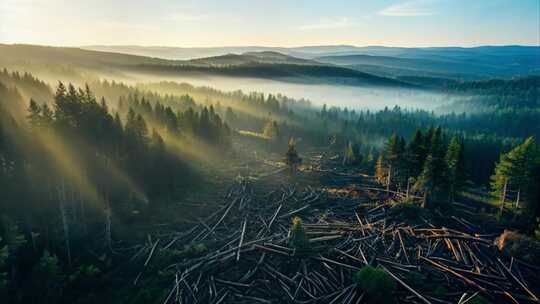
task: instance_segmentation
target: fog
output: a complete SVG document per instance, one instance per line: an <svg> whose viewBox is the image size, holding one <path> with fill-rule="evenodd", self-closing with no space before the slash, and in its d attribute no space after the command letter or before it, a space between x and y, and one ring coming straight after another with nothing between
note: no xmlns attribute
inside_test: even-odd
<svg viewBox="0 0 540 304"><path fill-rule="evenodd" d="M448 96L414 89L399 89L388 87L364 87L348 85L330 84L312 84L296 83L267 79L244 78L236 77L201 76L194 77L178 76L160 76L144 74L130 74L130 78L122 80L132 84L139 83L165 81L183 82L198 86L206 86L225 91L241 90L245 93L254 92L260 92L268 94L280 94L297 99L307 99L317 106L323 105L345 107L356 110L360 109L379 110L385 107L391 108L397 105L403 108L416 109L435 110L450 103Z"/></svg>
<svg viewBox="0 0 540 304"><path fill-rule="evenodd" d="M24 71L28 71L49 83L54 88L59 81L70 82L83 87L85 82L92 82L98 79L125 83L131 85L150 83L164 81L171 81L179 83L186 83L196 86L206 86L227 92L241 90L245 93L258 92L269 94L280 94L297 99L306 99L316 106L321 106L325 104L330 107L335 106L358 110L379 110L387 107L391 108L397 105L402 108L432 110L439 112L447 112L451 107L452 99L448 95L414 89L401 89L389 87L359 86L324 83L313 83L313 80L298 78L289 81L258 78L226 77L222 76L196 75L181 75L183 76L142 73L136 73L114 69L104 70L95 70L75 68L50 71L49 69L20 69Z"/></svg>

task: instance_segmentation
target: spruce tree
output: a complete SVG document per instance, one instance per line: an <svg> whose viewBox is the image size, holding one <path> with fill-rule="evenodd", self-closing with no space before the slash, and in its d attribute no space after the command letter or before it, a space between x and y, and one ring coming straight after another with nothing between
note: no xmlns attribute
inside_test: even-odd
<svg viewBox="0 0 540 304"><path fill-rule="evenodd" d="M378 182L382 184L386 184L387 183L388 175L388 167L386 163L386 160L383 154L382 155L381 153L377 159L375 167L375 177Z"/></svg>
<svg viewBox="0 0 540 304"><path fill-rule="evenodd" d="M429 153L424 163L422 171L415 184L415 188L424 192L425 196L431 200L439 200L447 194L448 188L446 170L447 172L447 167L445 159L445 146L443 140L442 132L440 128L429 130L433 130L427 133L431 134L430 147Z"/></svg>
<svg viewBox="0 0 540 304"><path fill-rule="evenodd" d="M427 154L424 137L421 131L417 129L412 139L407 147L406 155L407 162L408 172L411 177L417 178L421 174L423 167Z"/></svg>
<svg viewBox="0 0 540 304"><path fill-rule="evenodd" d="M448 147L445 159L447 167L447 175L449 187L449 197L451 201L453 201L457 193L462 189L465 184L465 176L464 155L463 144L457 137L453 137Z"/></svg>
<svg viewBox="0 0 540 304"><path fill-rule="evenodd" d="M32 129L39 129L41 126L41 107L32 99L30 99L29 105L27 110L28 112L27 118Z"/></svg>
<svg viewBox="0 0 540 304"><path fill-rule="evenodd" d="M501 198L501 211L509 193L511 192L515 193L516 205L518 205L522 197L525 199L530 195L529 190L533 188L534 177L533 173L538 163L538 148L533 137L529 137L522 143L507 153L501 155L500 160L497 164L495 169L495 173L491 178L492 195L493 194Z"/></svg>
<svg viewBox="0 0 540 304"><path fill-rule="evenodd" d="M264 135L269 138L273 140L278 140L280 136L280 131L277 122L274 120L269 120L265 126L263 132Z"/></svg>
<svg viewBox="0 0 540 304"><path fill-rule="evenodd" d="M343 165L351 165L355 164L359 161L358 156L356 150L357 150L354 145L351 141L349 141L345 149L344 155L343 158Z"/></svg>
<svg viewBox="0 0 540 304"><path fill-rule="evenodd" d="M395 183L399 185L403 185L407 178L406 173L406 169L404 159L405 145L405 140L393 133L386 143L384 153L387 167L387 171L390 175L390 183Z"/></svg>
<svg viewBox="0 0 540 304"><path fill-rule="evenodd" d="M288 145L288 149L285 156L286 156L285 161L287 165L288 165L291 172L291 173L295 173L302 160L299 156L296 150L296 142L292 137L289 141Z"/></svg>

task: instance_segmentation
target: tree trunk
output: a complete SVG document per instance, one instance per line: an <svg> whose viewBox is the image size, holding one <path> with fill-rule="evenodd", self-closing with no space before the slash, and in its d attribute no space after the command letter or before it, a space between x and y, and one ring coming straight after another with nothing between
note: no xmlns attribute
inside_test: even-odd
<svg viewBox="0 0 540 304"><path fill-rule="evenodd" d="M83 230L84 234L87 234L88 232L86 220L85 203L81 189L79 187L79 203L80 213L81 223Z"/></svg>
<svg viewBox="0 0 540 304"><path fill-rule="evenodd" d="M389 191L390 189L391 175L392 171L392 167L390 164L388 171L386 190Z"/></svg>
<svg viewBox="0 0 540 304"><path fill-rule="evenodd" d="M111 230L112 222L112 212L108 198L109 197L105 197L105 217L106 221L105 234L106 244L108 249L112 251L112 228Z"/></svg>
<svg viewBox="0 0 540 304"><path fill-rule="evenodd" d="M65 241L67 253L68 261L68 265L72 266L71 265L71 256L70 239L69 226L66 209L65 202L66 204L66 199L65 184L63 180L62 180L61 184L58 188L59 205L62 221Z"/></svg>
<svg viewBox="0 0 540 304"><path fill-rule="evenodd" d="M410 185L410 179L407 179L407 184L406 193L406 197L407 201L409 199Z"/></svg>
<svg viewBox="0 0 540 304"><path fill-rule="evenodd" d="M520 199L520 195L521 189L519 189L517 193L516 204L516 208L519 208Z"/></svg>
<svg viewBox="0 0 540 304"><path fill-rule="evenodd" d="M502 214L504 209L504 205L506 197L506 193L507 189L508 180L506 177L505 181L501 198L500 210L501 216Z"/></svg>

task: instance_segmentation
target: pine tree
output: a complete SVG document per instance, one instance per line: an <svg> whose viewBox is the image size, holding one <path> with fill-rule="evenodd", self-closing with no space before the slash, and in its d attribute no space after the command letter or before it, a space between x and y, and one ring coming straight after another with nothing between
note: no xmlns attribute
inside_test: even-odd
<svg viewBox="0 0 540 304"><path fill-rule="evenodd" d="M140 138L142 142L143 141L147 138L148 134L148 130L146 122L142 116L143 115L137 114L136 119L135 128L135 132L138 138Z"/></svg>
<svg viewBox="0 0 540 304"><path fill-rule="evenodd" d="M41 107L32 99L30 99L27 118L29 122L31 127L36 129L40 128L41 124Z"/></svg>
<svg viewBox="0 0 540 304"><path fill-rule="evenodd" d="M380 183L385 185L387 183L388 177L388 167L386 163L386 160L383 154L380 154L377 160L375 167L375 174L376 180Z"/></svg>
<svg viewBox="0 0 540 304"><path fill-rule="evenodd" d="M495 173L491 178L492 193L501 198L501 211L504 206L508 194L511 190L516 193L516 205L519 205L520 197L527 197L529 194L527 190L532 188L531 185L534 179L533 173L538 162L538 150L535 141L533 137L529 137L524 142L505 154L501 154L500 161L496 164Z"/></svg>
<svg viewBox="0 0 540 304"><path fill-rule="evenodd" d="M384 154L386 162L387 167L387 171L390 175L389 179L390 183L395 183L399 185L403 184L407 177L403 175L405 175L405 166L404 159L405 141L394 133L387 142L385 146Z"/></svg>
<svg viewBox="0 0 540 304"><path fill-rule="evenodd" d="M424 163L422 171L415 184L414 188L418 190L423 191L427 201L428 197L431 201L438 200L447 195L448 190L447 173L446 175L447 167L445 159L445 146L443 140L442 129L438 128L429 130L428 134L432 134L429 146L430 148L429 153Z"/></svg>
<svg viewBox="0 0 540 304"><path fill-rule="evenodd" d="M50 107L45 103L41 106L41 119L42 125L46 127L51 126L54 120L54 114Z"/></svg>
<svg viewBox="0 0 540 304"><path fill-rule="evenodd" d="M430 197L433 192L434 192L436 188L435 179L436 181L435 174L436 176L435 169L435 162L432 155L428 155L424 164L422 172L416 181L415 188L423 191L425 196L424 207L426 206L427 202L427 197Z"/></svg>
<svg viewBox="0 0 540 304"><path fill-rule="evenodd" d="M402 186L406 184L407 180L410 176L410 172L409 174L408 169L406 158L406 152L407 154L406 146L407 146L404 138L400 136L398 143L398 159L396 165L395 177L398 184L398 185Z"/></svg>
<svg viewBox="0 0 540 304"><path fill-rule="evenodd" d="M457 193L462 189L465 184L465 174L464 155L463 144L457 137L453 137L448 147L445 159L447 167L447 175L449 186L449 197L451 201L453 201Z"/></svg>
<svg viewBox="0 0 540 304"><path fill-rule="evenodd" d="M150 141L150 145L154 151L155 153L160 154L164 153L165 149L165 145L163 139L155 129L152 129L152 133Z"/></svg>
<svg viewBox="0 0 540 304"><path fill-rule="evenodd" d="M346 165L351 165L355 164L359 162L359 157L357 154L357 149L354 144L350 141L349 141L345 150L343 160L343 164Z"/></svg>
<svg viewBox="0 0 540 304"><path fill-rule="evenodd" d="M269 121L268 121L264 128L263 133L265 136L273 140L278 140L280 137L280 131L277 123L275 120L271 120Z"/></svg>
<svg viewBox="0 0 540 304"><path fill-rule="evenodd" d="M291 237L289 241L290 245L300 254L306 254L310 248L310 244L301 220L299 217L294 217L292 221L291 233Z"/></svg>
<svg viewBox="0 0 540 304"><path fill-rule="evenodd" d="M236 122L237 118L231 107L227 107L224 118L225 122L230 125L234 125Z"/></svg>
<svg viewBox="0 0 540 304"><path fill-rule="evenodd" d="M299 156L296 150L296 142L292 137L289 141L288 145L288 149L286 153L285 163L289 166L291 173L295 173L302 160Z"/></svg>
<svg viewBox="0 0 540 304"><path fill-rule="evenodd" d="M421 174L423 167L427 154L424 137L421 131L417 129L412 139L407 147L407 163L408 171L410 176L416 178Z"/></svg>

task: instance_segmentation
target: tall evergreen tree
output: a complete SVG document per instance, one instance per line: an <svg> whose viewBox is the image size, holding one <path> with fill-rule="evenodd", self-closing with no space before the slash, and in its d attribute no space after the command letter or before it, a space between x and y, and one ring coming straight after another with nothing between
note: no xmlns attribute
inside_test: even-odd
<svg viewBox="0 0 540 304"><path fill-rule="evenodd" d="M403 185L404 181L406 181L406 168L404 160L405 142L403 138L399 137L394 133L388 140L385 146L384 154L386 162L387 167L387 171L390 172L390 183L394 183L399 185Z"/></svg>
<svg viewBox="0 0 540 304"><path fill-rule="evenodd" d="M411 177L417 178L421 174L423 167L427 154L424 137L421 131L417 129L407 148L407 163L408 171Z"/></svg>
<svg viewBox="0 0 540 304"><path fill-rule="evenodd" d="M381 153L377 159L375 167L375 177L378 182L382 184L386 184L388 180L388 169L384 155Z"/></svg>
<svg viewBox="0 0 540 304"><path fill-rule="evenodd" d="M345 149L343 159L343 164L346 165L351 165L359 163L361 160L361 158L358 152L358 148L350 141L349 141Z"/></svg>
<svg viewBox="0 0 540 304"><path fill-rule="evenodd" d="M292 174L296 172L299 165L301 164L302 160L299 156L297 151L296 148L296 141L292 137L289 141L288 145L288 149L285 156L285 161L288 166Z"/></svg>
<svg viewBox="0 0 540 304"><path fill-rule="evenodd" d="M501 155L500 161L496 164L495 173L491 178L492 193L501 198L501 207L503 207L508 195L512 191L515 195L517 206L522 198L526 199L529 195L528 191L531 187L534 180L534 170L538 163L538 149L533 137L529 137L522 143L507 153Z"/></svg>
<svg viewBox="0 0 540 304"><path fill-rule="evenodd" d="M453 201L457 193L462 189L465 184L465 164L464 153L462 141L457 138L458 137L453 137L448 147L445 159L447 167L447 175L449 186L449 197L451 201Z"/></svg>
<svg viewBox="0 0 540 304"><path fill-rule="evenodd" d="M265 126L263 132L264 135L269 138L274 140L278 140L280 137L280 131L277 122L274 120L269 120Z"/></svg>
<svg viewBox="0 0 540 304"><path fill-rule="evenodd" d="M432 134L429 147L429 153L426 159L421 173L417 180L415 187L417 189L423 191L429 201L438 201L447 194L448 188L447 177L446 173L447 169L447 165L445 159L445 146L443 140L442 130L438 128L429 130L433 130L427 133Z"/></svg>

